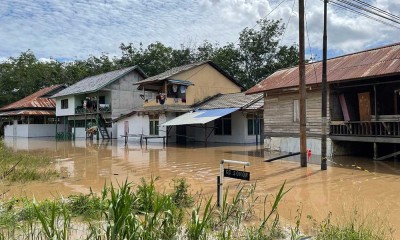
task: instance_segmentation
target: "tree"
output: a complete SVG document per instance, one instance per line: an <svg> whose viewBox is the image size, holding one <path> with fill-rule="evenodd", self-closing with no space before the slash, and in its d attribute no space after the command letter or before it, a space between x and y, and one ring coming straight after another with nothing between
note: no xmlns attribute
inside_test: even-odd
<svg viewBox="0 0 400 240"><path fill-rule="evenodd" d="M268 76L277 70L277 67L284 67L293 65L298 62L297 58L293 54L297 48L293 47L279 46L279 40L284 30L284 27L280 20L274 20L262 19L257 22L259 26L259 30L246 28L240 33L239 42L239 49L241 56L242 65L241 67L244 72L242 82L247 88L252 86L262 79ZM278 61L282 61L282 63L277 64Z"/></svg>

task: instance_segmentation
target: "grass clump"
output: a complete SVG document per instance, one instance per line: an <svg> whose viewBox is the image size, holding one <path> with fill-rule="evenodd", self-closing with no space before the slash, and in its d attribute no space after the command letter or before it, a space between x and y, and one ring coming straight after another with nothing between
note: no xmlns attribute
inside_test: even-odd
<svg viewBox="0 0 400 240"><path fill-rule="evenodd" d="M58 172L53 169L53 167L49 167L51 164L51 159L47 157L28 154L20 152L14 152L5 146L3 141L0 141L0 179L5 180L11 182L25 182L38 180L43 181L47 181L53 178L58 176Z"/></svg>
<svg viewBox="0 0 400 240"><path fill-rule="evenodd" d="M376 216L368 215L370 216L364 216L356 209L355 209L349 213L351 214L346 214L339 219L335 220L336 221L332 220L332 213L330 212L326 218L320 222L317 221L310 216L306 216L313 222L313 230L312 235L314 235L317 240L333 239L342 240L382 240L393 239L392 234L392 229L388 227L385 221Z"/></svg>

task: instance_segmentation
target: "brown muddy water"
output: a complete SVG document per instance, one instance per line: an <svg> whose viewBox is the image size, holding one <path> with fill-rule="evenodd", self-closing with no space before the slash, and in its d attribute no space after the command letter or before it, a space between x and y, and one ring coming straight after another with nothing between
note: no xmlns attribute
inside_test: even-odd
<svg viewBox="0 0 400 240"><path fill-rule="evenodd" d="M278 155L280 153L264 151L260 146L248 145L219 145L215 144L205 147L201 144L182 146L171 145L164 147L160 144L150 144L146 147L134 142L125 147L123 141L109 141L103 142L79 140L62 142L51 139L39 139L5 138L5 144L14 150L46 155L52 158L55 168L61 172L61 178L48 182L37 182L2 186L1 192L8 191L6 197L21 196L34 197L38 199L81 193L88 193L91 189L96 192L100 192L105 183L128 181L139 183L141 178L160 177L156 184L162 189L171 190L171 179L185 177L193 194L199 193L216 196L216 178L219 174L219 163L221 159L228 159L251 162L251 166L245 169L251 173L251 181L246 183L257 183L257 193L262 198L267 194L275 194L286 179L287 187L291 189L280 204L279 213L287 224L293 223L299 206L303 208L302 223L307 223L306 215L310 215L319 221L327 216L329 212L333 212L333 218L349 216L355 210L386 221L395 229L400 227L400 162L393 160L376 162L366 158L346 157L336 157L330 161L327 171L320 171L319 156L312 156L307 168L301 168L297 157L266 163L262 161ZM240 180L224 178L226 185L233 189L239 184ZM394 237L400 240L400 232L395 230ZM233 169L243 170L243 167L229 165Z"/></svg>

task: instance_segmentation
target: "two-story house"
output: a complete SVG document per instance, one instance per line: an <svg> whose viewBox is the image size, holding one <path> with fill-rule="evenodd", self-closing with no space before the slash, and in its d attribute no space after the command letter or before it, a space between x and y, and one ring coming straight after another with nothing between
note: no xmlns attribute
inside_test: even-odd
<svg viewBox="0 0 400 240"><path fill-rule="evenodd" d="M133 84L147 77L145 73L137 66L126 68L88 77L72 85L60 92L52 96L56 101L56 113L58 120L63 126L57 129L57 136L60 138L83 138L96 136L97 139L102 138L109 138L116 137L116 127L112 125L112 120L131 111L134 107L142 106L143 102L142 98L152 96L151 92L144 95Z"/></svg>
<svg viewBox="0 0 400 240"><path fill-rule="evenodd" d="M182 143L192 140L190 136L195 135L195 127L191 127L187 124L168 126L162 125L165 123L183 114L191 111L199 104L220 94L239 93L245 88L235 79L211 61L204 61L174 68L162 73L135 83L138 90L142 91L142 106L134 109L130 113L115 120L117 126L118 136L133 135L139 136L141 135L158 137L163 137L168 136L168 142L178 142ZM154 94L152 98L148 98L149 92ZM152 141L163 141L156 138Z"/></svg>

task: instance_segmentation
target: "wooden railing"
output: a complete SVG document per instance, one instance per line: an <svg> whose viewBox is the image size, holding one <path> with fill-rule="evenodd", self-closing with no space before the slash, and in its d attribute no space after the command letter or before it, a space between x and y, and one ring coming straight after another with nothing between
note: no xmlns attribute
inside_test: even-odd
<svg viewBox="0 0 400 240"><path fill-rule="evenodd" d="M400 137L400 121L353 121L351 122L332 122L330 125L330 135L353 136L360 136L391 137Z"/></svg>

